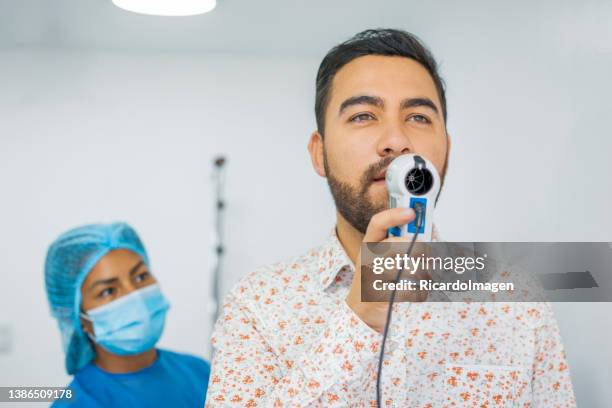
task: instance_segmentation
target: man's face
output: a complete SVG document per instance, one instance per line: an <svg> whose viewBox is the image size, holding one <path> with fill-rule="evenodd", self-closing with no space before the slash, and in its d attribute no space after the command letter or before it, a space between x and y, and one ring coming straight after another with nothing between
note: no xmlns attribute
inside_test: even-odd
<svg viewBox="0 0 612 408"><path fill-rule="evenodd" d="M338 211L355 228L364 234L372 216L388 207L388 196L385 180L385 171L392 160L400 154L417 153L429 159L439 171L443 183L449 147L442 110L434 82L425 68L410 58L391 56L363 56L352 61L339 70L333 80L329 101L325 114L325 132L322 142L311 148L311 154L319 150L323 157L323 169L319 173L327 177Z"/></svg>

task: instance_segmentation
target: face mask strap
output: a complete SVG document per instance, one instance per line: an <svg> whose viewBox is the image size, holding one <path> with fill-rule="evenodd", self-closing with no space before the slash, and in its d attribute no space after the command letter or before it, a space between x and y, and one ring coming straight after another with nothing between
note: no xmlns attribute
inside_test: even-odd
<svg viewBox="0 0 612 408"><path fill-rule="evenodd" d="M80 317L92 323L93 326L93 322L91 318L84 312L80 312ZM87 336L89 339L95 343L96 341L95 337L90 333L84 330L82 330Z"/></svg>
<svg viewBox="0 0 612 408"><path fill-rule="evenodd" d="M86 335L92 342L97 343L96 339L95 338L91 333L84 331L84 332Z"/></svg>

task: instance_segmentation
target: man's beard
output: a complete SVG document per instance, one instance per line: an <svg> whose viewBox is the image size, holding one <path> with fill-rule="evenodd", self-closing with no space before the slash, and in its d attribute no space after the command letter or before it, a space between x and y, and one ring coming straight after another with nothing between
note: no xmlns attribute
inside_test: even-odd
<svg viewBox="0 0 612 408"><path fill-rule="evenodd" d="M365 171L360 179L358 187L354 187L348 183L338 180L330 170L326 155L324 152L324 166L328 183L337 209L344 218L356 229L363 234L365 234L370 220L373 215L388 208L388 204L387 199L378 204L368 196L368 191L370 187L374 182L375 177L383 171L391 162L396 157L387 157L376 163L370 165Z"/></svg>
<svg viewBox="0 0 612 408"><path fill-rule="evenodd" d="M325 149L324 152L324 167L326 174L327 181L337 209L350 225L363 234L365 234L372 216L388 208L388 200L386 196L382 202L377 203L368 196L368 191L370 187L374 182L376 176L386 169L395 158L397 156L387 157L376 163L370 165L365 171L360 179L358 187L354 187L348 183L338 180L330 170ZM436 204L443 186L448 162L448 151L441 177L441 181L440 190L436 199Z"/></svg>

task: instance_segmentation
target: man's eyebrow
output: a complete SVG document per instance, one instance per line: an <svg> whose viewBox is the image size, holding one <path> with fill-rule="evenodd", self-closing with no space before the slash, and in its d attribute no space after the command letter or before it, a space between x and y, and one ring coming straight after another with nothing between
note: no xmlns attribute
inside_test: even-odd
<svg viewBox="0 0 612 408"><path fill-rule="evenodd" d="M137 264L130 269L129 275L131 276L138 271L138 270L144 263L143 259L142 261L141 259Z"/></svg>
<svg viewBox="0 0 612 408"><path fill-rule="evenodd" d="M360 95L354 96L349 98L342 102L339 109L339 116L349 107L355 105L359 105L363 104L375 106L379 108L384 108L384 102L382 98L374 96L366 95Z"/></svg>
<svg viewBox="0 0 612 408"><path fill-rule="evenodd" d="M404 99L401 103L401 109L405 109L415 107L427 107L434 111L437 114L439 114L439 110L435 104L431 99L424 97L420 98L410 98Z"/></svg>

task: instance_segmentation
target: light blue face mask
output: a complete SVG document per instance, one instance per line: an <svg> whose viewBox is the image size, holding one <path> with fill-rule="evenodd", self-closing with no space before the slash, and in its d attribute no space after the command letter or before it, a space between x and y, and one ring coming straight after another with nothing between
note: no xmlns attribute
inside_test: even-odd
<svg viewBox="0 0 612 408"><path fill-rule="evenodd" d="M117 355L130 355L142 353L150 349L157 343L163 331L166 313L169 308L169 304L161 292L158 284L153 284L138 290L102 306L97 307L81 314L82 317L92 322L94 335L88 334L91 339L105 349Z"/></svg>

